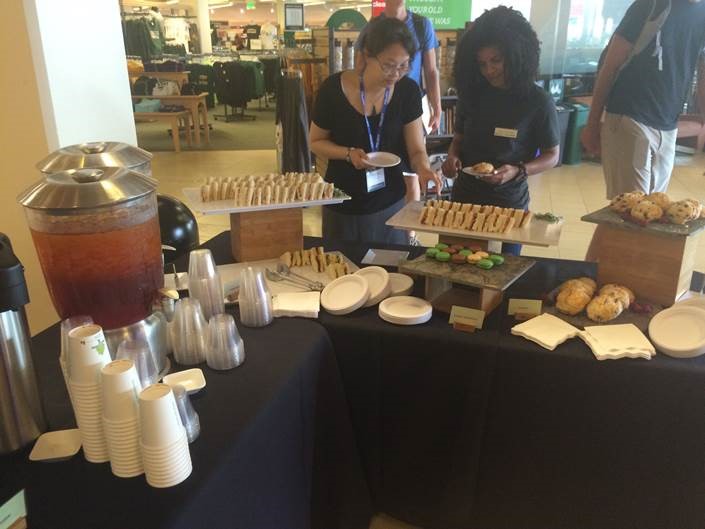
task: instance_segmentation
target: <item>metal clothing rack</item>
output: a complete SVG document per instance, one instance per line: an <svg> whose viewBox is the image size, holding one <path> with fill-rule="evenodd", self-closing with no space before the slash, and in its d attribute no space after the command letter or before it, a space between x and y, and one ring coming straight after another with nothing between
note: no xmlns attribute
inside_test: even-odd
<svg viewBox="0 0 705 529"><path fill-rule="evenodd" d="M214 114L214 120L223 119L227 123L235 121L252 121L256 120L256 116L248 114L245 114L245 107L231 107L232 111L228 114L228 108L230 105L223 103L224 109L224 114Z"/></svg>

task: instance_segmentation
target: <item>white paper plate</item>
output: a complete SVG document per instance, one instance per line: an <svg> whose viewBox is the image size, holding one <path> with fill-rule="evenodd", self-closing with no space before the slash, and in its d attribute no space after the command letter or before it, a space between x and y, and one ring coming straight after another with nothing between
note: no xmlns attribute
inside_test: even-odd
<svg viewBox="0 0 705 529"><path fill-rule="evenodd" d="M675 304L675 306L680 307L690 306L705 309L705 296L694 296L694 297L681 301Z"/></svg>
<svg viewBox="0 0 705 529"><path fill-rule="evenodd" d="M697 307L687 306L676 306L669 309L664 310L654 316L649 324L649 336L658 351L676 358L692 358L705 353L705 310Z"/></svg>
<svg viewBox="0 0 705 529"><path fill-rule="evenodd" d="M384 300L379 306L379 315L383 320L400 325L416 325L425 323L430 320L432 313L432 305L427 301L423 299L409 296L396 296Z"/></svg>
<svg viewBox="0 0 705 529"><path fill-rule="evenodd" d="M353 274L341 277L327 285L321 294L321 306L328 312L334 315L345 315L353 312L364 305L370 296L370 291L367 279L363 276Z"/></svg>
<svg viewBox="0 0 705 529"><path fill-rule="evenodd" d="M195 394L206 386L206 381L203 372L199 367L190 369L170 374L163 378L163 382L171 386L182 385L186 390L188 394Z"/></svg>
<svg viewBox="0 0 705 529"><path fill-rule="evenodd" d="M370 295L364 306L369 307L377 304L388 297L391 291L391 283L389 274L384 268L376 266L370 266L361 269L354 274L365 277L369 286Z"/></svg>
<svg viewBox="0 0 705 529"><path fill-rule="evenodd" d="M462 169L462 172L466 174L474 177L480 179L482 179L493 174L489 173L480 173L473 170L472 167L466 167Z"/></svg>
<svg viewBox="0 0 705 529"><path fill-rule="evenodd" d="M397 166L401 161L400 157L392 153L386 152L372 152L367 154L367 158L362 162L371 167L387 168Z"/></svg>
<svg viewBox="0 0 705 529"><path fill-rule="evenodd" d="M408 275L397 273L389 273L391 288L390 296L407 296L412 293L414 285L413 279Z"/></svg>
<svg viewBox="0 0 705 529"><path fill-rule="evenodd" d="M50 432L43 434L38 438L29 456L30 461L54 461L69 458L76 454L81 447L81 434L79 429L70 429Z"/></svg>

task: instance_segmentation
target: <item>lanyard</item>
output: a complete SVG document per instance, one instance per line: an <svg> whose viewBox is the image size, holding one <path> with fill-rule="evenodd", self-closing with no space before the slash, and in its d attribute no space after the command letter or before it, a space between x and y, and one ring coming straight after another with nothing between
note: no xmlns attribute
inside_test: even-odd
<svg viewBox="0 0 705 529"><path fill-rule="evenodd" d="M390 91L388 87L385 90L382 110L380 114L380 119L377 134L376 142L373 141L372 131L368 117L366 113L365 106L366 102L363 79L360 75L360 95L363 113L368 133L369 140L372 152L377 152L381 143L381 135L387 108L388 104L389 93Z"/></svg>

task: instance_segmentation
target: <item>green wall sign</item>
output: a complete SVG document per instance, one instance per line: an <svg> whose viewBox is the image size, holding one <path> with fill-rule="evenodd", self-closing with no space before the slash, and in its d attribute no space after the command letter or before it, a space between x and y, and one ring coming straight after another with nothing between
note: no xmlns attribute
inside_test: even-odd
<svg viewBox="0 0 705 529"><path fill-rule="evenodd" d="M466 22L470 21L471 7L471 0L406 0L406 7L412 11L430 19L435 29L463 29Z"/></svg>

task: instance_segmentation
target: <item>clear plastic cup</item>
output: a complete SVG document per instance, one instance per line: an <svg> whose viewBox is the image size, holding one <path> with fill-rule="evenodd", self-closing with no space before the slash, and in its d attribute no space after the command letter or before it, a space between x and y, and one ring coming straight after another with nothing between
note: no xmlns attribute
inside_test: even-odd
<svg viewBox="0 0 705 529"><path fill-rule="evenodd" d="M101 371L102 377L102 394L103 416L113 421L131 421L138 417L137 395L142 389L134 362L130 359L120 359L112 362L103 367Z"/></svg>
<svg viewBox="0 0 705 529"><path fill-rule="evenodd" d="M245 354L244 343L239 333L233 316L226 314L220 314L210 318L208 329L208 337L206 351L206 362L209 367L216 370L227 370L237 367L243 363L245 359Z"/></svg>
<svg viewBox="0 0 705 529"><path fill-rule="evenodd" d="M144 389L139 396L141 441L143 445L157 449L172 444L185 434L179 413L171 387L165 384L154 384Z"/></svg>
<svg viewBox="0 0 705 529"><path fill-rule="evenodd" d="M120 344L116 355L116 359L130 359L134 364L140 386L139 390L157 382L159 373L157 367L153 354L147 342L143 340L125 340Z"/></svg>
<svg viewBox="0 0 705 529"><path fill-rule="evenodd" d="M172 388L182 423L186 431L187 437L189 443L193 442L200 434L200 419L192 404L189 396L185 388L181 385L176 384Z"/></svg>
<svg viewBox="0 0 705 529"><path fill-rule="evenodd" d="M239 305L242 324L249 327L262 327L270 324L273 319L272 301L271 296L263 275L262 271L255 271L252 267L248 267L241 272L241 285L239 293Z"/></svg>
<svg viewBox="0 0 705 529"><path fill-rule="evenodd" d="M202 312L199 301L191 298L186 298L176 302L172 340L175 360L182 365L195 365L205 361L205 348L206 328L207 324Z"/></svg>
<svg viewBox="0 0 705 529"><path fill-rule="evenodd" d="M109 350L101 327L94 324L89 324L74 328L68 333L69 345L69 356L68 369L70 381L80 384L98 384L100 376L100 369L111 361Z"/></svg>
<svg viewBox="0 0 705 529"><path fill-rule="evenodd" d="M199 249L191 252L189 258L189 297L199 300L206 321L216 314L224 313L224 295L222 282L213 258L211 251L206 249Z"/></svg>

